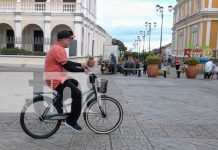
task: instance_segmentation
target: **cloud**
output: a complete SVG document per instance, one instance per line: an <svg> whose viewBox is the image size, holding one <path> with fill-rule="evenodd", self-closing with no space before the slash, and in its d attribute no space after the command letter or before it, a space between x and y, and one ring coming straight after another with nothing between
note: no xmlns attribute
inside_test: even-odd
<svg viewBox="0 0 218 150"><path fill-rule="evenodd" d="M98 0L98 5L97 10L98 16L97 23L101 26L113 37L118 39L124 42L128 48L132 48L132 44L135 40L139 34L140 30L146 30L145 26L145 22L157 22L157 28L153 31L152 36L154 40L151 40L152 45L156 45L156 41L159 41L160 37L161 17L157 15L156 8L156 3L163 5L165 9L169 5L175 5L174 0L165 0L164 2L161 0L119 0ZM169 16L170 15L164 15L163 34L163 38L164 42L171 42L171 37L172 33L171 29L173 25L173 15Z"/></svg>

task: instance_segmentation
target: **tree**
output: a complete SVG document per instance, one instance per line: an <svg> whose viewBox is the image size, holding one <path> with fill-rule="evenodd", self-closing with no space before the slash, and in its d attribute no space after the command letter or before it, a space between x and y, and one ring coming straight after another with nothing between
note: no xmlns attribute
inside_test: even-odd
<svg viewBox="0 0 218 150"><path fill-rule="evenodd" d="M113 38L112 41L113 46L114 45L118 45L118 47L120 51L125 52L127 50L127 46L126 48L125 46L122 41L121 41L117 39Z"/></svg>

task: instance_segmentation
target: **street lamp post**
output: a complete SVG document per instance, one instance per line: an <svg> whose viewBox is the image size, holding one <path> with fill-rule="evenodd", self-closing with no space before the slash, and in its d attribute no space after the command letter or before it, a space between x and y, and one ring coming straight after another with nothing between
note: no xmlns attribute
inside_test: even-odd
<svg viewBox="0 0 218 150"><path fill-rule="evenodd" d="M149 53L150 51L150 45L151 35L152 27L152 23L151 22L147 23L149 22L145 22L145 26L147 30L147 34L149 37ZM155 21L153 24L154 28L156 28L157 24Z"/></svg>
<svg viewBox="0 0 218 150"><path fill-rule="evenodd" d="M162 56L162 39L163 25L164 10L164 7L159 5L156 5L157 10L156 8L157 14L159 12L161 16L161 28L160 43L160 49L159 50L160 58L162 58L161 54ZM172 7L170 4L168 7L168 11L171 12L172 11Z"/></svg>
<svg viewBox="0 0 218 150"><path fill-rule="evenodd" d="M138 51L138 61L139 59L140 48L140 44L141 40L140 36L137 36L137 39L139 47L137 48L139 48Z"/></svg>
<svg viewBox="0 0 218 150"><path fill-rule="evenodd" d="M140 35L142 36L143 44L143 55L144 57L145 45L145 39L146 31L140 31Z"/></svg>

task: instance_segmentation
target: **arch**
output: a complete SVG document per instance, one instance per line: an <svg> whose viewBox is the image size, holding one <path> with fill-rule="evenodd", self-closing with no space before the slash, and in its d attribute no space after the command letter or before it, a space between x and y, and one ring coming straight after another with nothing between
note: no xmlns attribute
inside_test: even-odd
<svg viewBox="0 0 218 150"><path fill-rule="evenodd" d="M63 24L60 24L55 26L54 27L51 31L51 44L52 44L57 41L57 36L58 32L63 31L61 30L66 30L72 32L74 31L67 25ZM76 56L77 51L75 51L77 44L76 45L76 40L73 40L70 42L69 49L66 49L67 54L70 56Z"/></svg>
<svg viewBox="0 0 218 150"><path fill-rule="evenodd" d="M0 39L0 49L5 48L10 48L14 47L15 39L15 35L14 30L11 25L10 25L6 23L0 23L0 36L1 34Z"/></svg>
<svg viewBox="0 0 218 150"><path fill-rule="evenodd" d="M52 30L51 31L51 44L53 44L56 40L57 42L57 36L58 32L62 31L63 30L72 31L73 33L73 30L67 25L63 24L59 24L59 25L54 26Z"/></svg>
<svg viewBox="0 0 218 150"><path fill-rule="evenodd" d="M22 31L22 47L25 49L32 51L43 51L44 38L44 34L43 30L39 25L35 24L29 24L25 26Z"/></svg>

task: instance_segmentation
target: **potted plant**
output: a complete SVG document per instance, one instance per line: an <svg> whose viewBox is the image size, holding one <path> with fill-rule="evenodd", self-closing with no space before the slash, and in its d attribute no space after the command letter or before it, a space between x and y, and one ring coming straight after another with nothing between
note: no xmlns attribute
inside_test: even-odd
<svg viewBox="0 0 218 150"><path fill-rule="evenodd" d="M188 59L187 57L184 63L188 65L185 69L186 74L187 78L195 79L197 76L197 70L196 65L200 63L195 57L189 57Z"/></svg>
<svg viewBox="0 0 218 150"><path fill-rule="evenodd" d="M161 61L159 56L155 55L151 55L147 56L146 60L148 64L147 71L148 77L156 77L158 74L158 69L159 71L158 65Z"/></svg>
<svg viewBox="0 0 218 150"><path fill-rule="evenodd" d="M94 57L92 56L88 56L87 66L88 65L90 67L94 67L95 62L94 61Z"/></svg>
<svg viewBox="0 0 218 150"><path fill-rule="evenodd" d="M103 62L103 55L101 55L99 56L98 65L101 65Z"/></svg>

